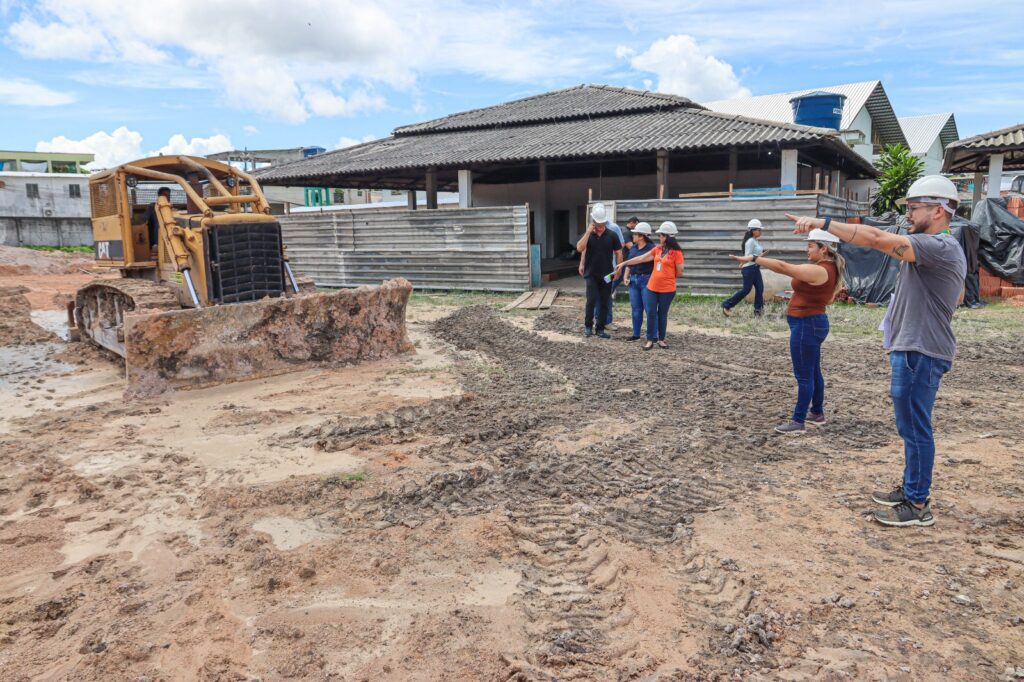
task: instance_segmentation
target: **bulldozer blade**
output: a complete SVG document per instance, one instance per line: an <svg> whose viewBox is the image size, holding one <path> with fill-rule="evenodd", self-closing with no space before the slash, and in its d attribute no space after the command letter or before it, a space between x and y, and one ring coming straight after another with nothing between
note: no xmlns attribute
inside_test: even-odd
<svg viewBox="0 0 1024 682"><path fill-rule="evenodd" d="M405 279L393 279L378 286L203 308L126 315L124 326L127 378L126 396L145 397L184 387L197 387L263 377L318 366L343 365L387 358L412 350L405 326L406 305L413 286Z"/></svg>

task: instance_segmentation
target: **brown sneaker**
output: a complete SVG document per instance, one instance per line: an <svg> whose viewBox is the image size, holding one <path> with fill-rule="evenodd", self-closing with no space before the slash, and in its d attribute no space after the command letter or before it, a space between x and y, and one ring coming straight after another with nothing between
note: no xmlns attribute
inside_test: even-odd
<svg viewBox="0 0 1024 682"><path fill-rule="evenodd" d="M827 421L824 414L817 414L812 412L808 412L805 423L810 425L817 426L823 426L827 424Z"/></svg>

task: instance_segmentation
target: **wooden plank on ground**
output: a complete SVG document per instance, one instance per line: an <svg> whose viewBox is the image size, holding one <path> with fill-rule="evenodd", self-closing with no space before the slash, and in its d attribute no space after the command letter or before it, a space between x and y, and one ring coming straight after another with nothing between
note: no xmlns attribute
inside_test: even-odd
<svg viewBox="0 0 1024 682"><path fill-rule="evenodd" d="M549 309L557 296L558 290L554 288L549 288L551 289L546 289L542 300L539 306L540 309Z"/></svg>
<svg viewBox="0 0 1024 682"><path fill-rule="evenodd" d="M510 310L517 307L526 300L532 296L533 292L531 291L526 291L518 297L511 303L505 306L504 310Z"/></svg>
<svg viewBox="0 0 1024 682"><path fill-rule="evenodd" d="M538 309L548 289L539 289L534 291L532 296L518 306L520 309L533 310Z"/></svg>

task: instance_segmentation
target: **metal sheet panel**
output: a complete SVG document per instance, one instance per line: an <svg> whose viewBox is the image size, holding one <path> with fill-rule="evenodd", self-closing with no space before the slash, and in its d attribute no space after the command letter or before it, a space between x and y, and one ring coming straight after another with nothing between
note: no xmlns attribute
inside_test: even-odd
<svg viewBox="0 0 1024 682"><path fill-rule="evenodd" d="M792 224L783 214L848 216L863 215L867 206L827 195L758 198L726 198L659 200L638 200L603 202L615 205L615 214L621 221L627 216L635 215L656 229L661 222L669 220L675 223L679 230L678 238L685 255L685 274L680 283L680 290L696 294L728 294L740 287L742 280L738 264L728 256L741 253L740 246L748 221L753 218L759 218L763 225L762 245L776 258L799 263L805 258L805 238L792 234Z"/></svg>
<svg viewBox="0 0 1024 682"><path fill-rule="evenodd" d="M379 283L384 280L403 276L418 289L451 289L501 291L523 291L529 289L530 273L528 238L528 212L526 206L460 209L391 211L387 212L341 210L328 213L281 216L282 232L290 260L297 273L311 277L319 287L352 287Z"/></svg>

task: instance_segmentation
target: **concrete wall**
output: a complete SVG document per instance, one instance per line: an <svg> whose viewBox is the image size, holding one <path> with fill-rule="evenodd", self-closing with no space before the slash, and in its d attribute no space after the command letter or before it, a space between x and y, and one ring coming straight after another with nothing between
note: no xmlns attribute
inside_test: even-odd
<svg viewBox="0 0 1024 682"><path fill-rule="evenodd" d="M918 155L924 163L924 169L923 173L926 175L939 174L942 168L944 152L940 139L936 138L927 152L922 155Z"/></svg>
<svg viewBox="0 0 1024 682"><path fill-rule="evenodd" d="M67 174L23 173L0 173L0 182L4 183L0 191L0 217L90 218L88 176ZM27 189L30 184L38 185L39 194L38 198L29 198ZM81 197L71 197L69 187L72 185L78 185Z"/></svg>
<svg viewBox="0 0 1024 682"><path fill-rule="evenodd" d="M91 223L89 218L23 218L0 216L0 244L12 246L91 246L93 242Z"/></svg>

